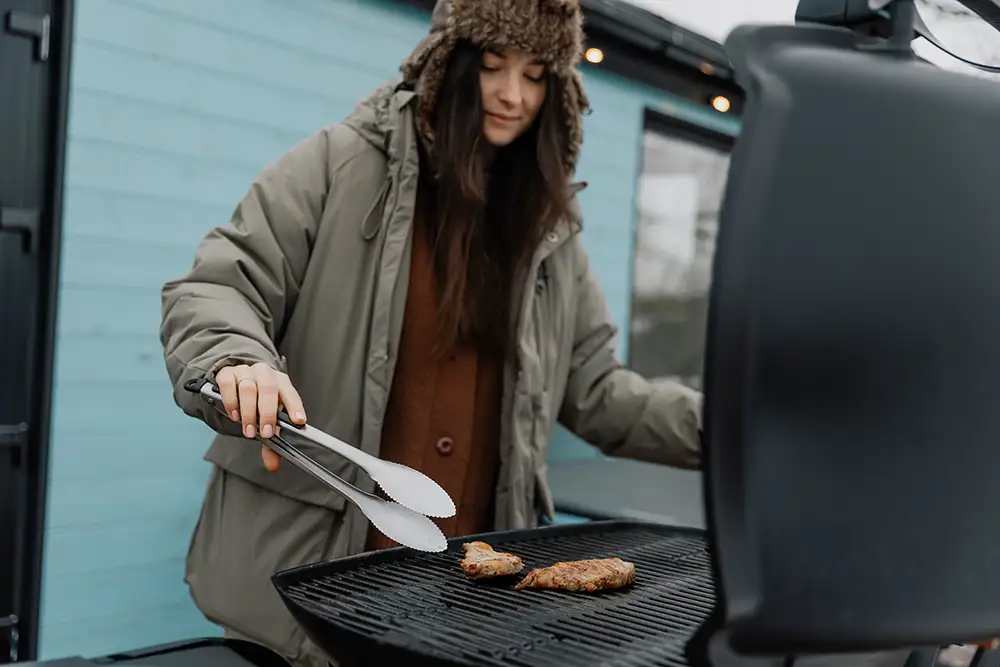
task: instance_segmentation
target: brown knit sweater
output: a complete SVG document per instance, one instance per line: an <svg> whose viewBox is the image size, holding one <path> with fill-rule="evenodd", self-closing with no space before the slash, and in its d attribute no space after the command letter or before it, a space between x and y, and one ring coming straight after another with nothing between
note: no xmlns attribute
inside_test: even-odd
<svg viewBox="0 0 1000 667"><path fill-rule="evenodd" d="M423 217L419 210L414 225L413 248L407 299L396 368L382 433L380 457L422 471L440 484L456 502L456 517L434 520L448 538L492 530L495 487L500 460L499 443L503 361L498 355L487 353L468 343L443 357L434 353L438 323L436 315L437 301L433 262ZM376 549L397 545L372 527L369 533L367 548Z"/></svg>

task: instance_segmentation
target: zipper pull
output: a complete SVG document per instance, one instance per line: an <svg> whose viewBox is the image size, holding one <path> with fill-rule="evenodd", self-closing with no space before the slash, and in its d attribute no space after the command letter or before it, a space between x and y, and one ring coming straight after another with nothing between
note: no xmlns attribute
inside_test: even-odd
<svg viewBox="0 0 1000 667"><path fill-rule="evenodd" d="M361 228L362 236L366 241L370 241L375 238L380 230L383 221L386 201L392 182L391 177L387 177L380 189L376 198L371 205L362 221L362 226Z"/></svg>

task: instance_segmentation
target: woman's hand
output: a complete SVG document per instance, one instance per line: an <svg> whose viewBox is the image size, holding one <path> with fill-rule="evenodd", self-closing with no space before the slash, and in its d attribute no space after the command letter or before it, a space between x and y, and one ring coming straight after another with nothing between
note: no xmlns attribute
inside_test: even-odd
<svg viewBox="0 0 1000 667"><path fill-rule="evenodd" d="M261 362L252 366L243 365L224 367L217 372L216 379L226 412L234 422L241 422L243 435L252 439L258 434L265 439L271 438L277 431L277 411L282 407L296 424L305 424L306 418L301 398L286 375ZM261 453L265 467L272 472L278 470L281 458L265 445Z"/></svg>

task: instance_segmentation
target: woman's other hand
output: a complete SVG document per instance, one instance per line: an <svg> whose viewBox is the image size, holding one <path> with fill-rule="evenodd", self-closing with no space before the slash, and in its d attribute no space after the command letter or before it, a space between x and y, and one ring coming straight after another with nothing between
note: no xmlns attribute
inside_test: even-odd
<svg viewBox="0 0 1000 667"><path fill-rule="evenodd" d="M263 363L259 363L252 366L243 365L224 367L217 372L216 379L227 415L235 422L241 422L243 435L248 438L255 438L258 434L265 439L271 438L277 431L277 411L282 407L296 424L305 424L306 418L302 401L287 375L278 371ZM280 457L265 445L260 452L265 466L271 473L279 469Z"/></svg>

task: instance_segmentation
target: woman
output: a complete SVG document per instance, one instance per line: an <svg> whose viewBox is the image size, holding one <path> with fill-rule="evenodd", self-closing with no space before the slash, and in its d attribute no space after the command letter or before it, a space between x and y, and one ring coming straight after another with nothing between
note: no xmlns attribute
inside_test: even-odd
<svg viewBox="0 0 1000 667"><path fill-rule="evenodd" d="M435 10L430 33L405 63L400 76L365 99L344 122L321 130L262 171L228 224L212 230L200 245L192 271L165 285L161 336L176 400L186 413L203 420L219 433L205 456L214 466L202 513L190 546L186 577L198 607L230 634L267 645L297 665L326 664L283 607L268 581L276 570L389 545L345 500L263 448L259 453L245 439L273 436L279 403L299 422L308 422L373 454L421 469L443 485L459 506L457 516L439 523L448 536L534 526L553 510L546 479L547 442L556 420L607 453L692 468L699 464L699 395L675 384L654 386L621 366L614 356L612 323L578 237L581 222L571 179L580 148L586 99L576 67L582 48L579 0L442 0ZM182 389L187 380L203 377L217 380L225 399L226 417ZM365 490L373 490L371 480L326 451L304 447L312 456Z"/></svg>

